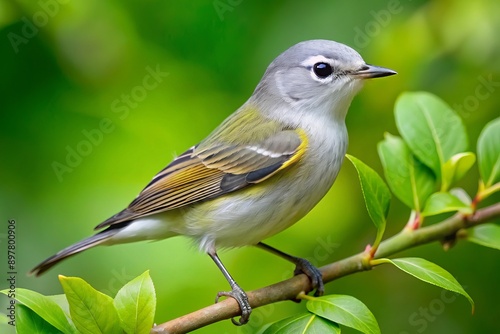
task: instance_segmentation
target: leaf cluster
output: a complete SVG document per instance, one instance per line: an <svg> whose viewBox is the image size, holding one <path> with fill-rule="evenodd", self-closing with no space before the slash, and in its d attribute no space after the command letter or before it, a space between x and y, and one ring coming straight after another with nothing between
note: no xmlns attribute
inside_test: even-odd
<svg viewBox="0 0 500 334"><path fill-rule="evenodd" d="M63 295L45 296L27 289L17 288L15 297L18 303L16 309L16 333L40 333L89 334L118 334L149 333L153 324L156 305L156 297L154 287L148 271L124 285L113 298L96 290L81 278L58 276L64 291ZM1 293L8 294L8 290L2 290Z"/></svg>
<svg viewBox="0 0 500 334"><path fill-rule="evenodd" d="M376 253L385 231L392 193L411 210L409 221L402 232L409 233L423 225L425 217L457 211L465 215L472 215L481 201L500 189L500 118L495 119L484 127L477 144L477 156L468 150L468 139L465 126L457 113L438 97L426 92L405 92L399 97L395 106L395 117L400 136L386 133L384 139L378 145L378 151L387 183L371 168L355 157L347 155L358 174L368 213L378 232L373 245L366 248L366 266L389 264L423 281L462 295L468 299L474 311L474 303L471 297L448 271L424 258L399 258L395 259L377 258ZM351 327L365 333L381 333L374 316L362 302L350 296L329 295L317 298L306 296L308 313L299 314L277 322L266 329L265 334L297 332L306 333L340 332L340 325ZM500 250L500 227L492 223L471 229L466 237L469 241ZM463 189L452 188L475 164L477 159L481 177L477 194L473 200Z"/></svg>

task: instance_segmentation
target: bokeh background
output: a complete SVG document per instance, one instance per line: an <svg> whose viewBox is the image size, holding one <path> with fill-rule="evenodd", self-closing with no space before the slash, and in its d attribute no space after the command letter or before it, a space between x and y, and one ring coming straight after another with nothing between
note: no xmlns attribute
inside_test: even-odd
<svg viewBox="0 0 500 334"><path fill-rule="evenodd" d="M121 285L148 269L154 281L158 300L157 324L213 303L216 292L227 289L227 283L211 260L181 237L165 241L96 248L70 259L38 279L25 275L34 265L64 247L91 234L94 226L126 206L155 174L175 156L205 137L210 131L249 97L271 59L298 41L317 38L332 39L352 46L370 63L398 70L398 76L370 81L352 104L347 120L350 136L349 152L381 172L376 146L385 131L396 133L392 107L399 93L408 90L425 90L437 94L455 108L466 123L473 152L479 132L486 123L500 114L500 2L496 0L374 1L255 1L237 0L183 1L132 1L64 0L14 1L0 0L0 185L0 269L0 288L6 286L6 255L7 219L17 220L17 285L46 294L60 294L57 274L82 277L98 289L113 296ZM405 252L402 256L422 256L444 267L456 276L476 302L476 314L471 315L469 303L386 266L327 284L327 293L351 294L366 303L378 320L383 333L491 333L499 331L498 283L500 279L500 253L463 241L446 253L437 242ZM322 265L358 252L374 239L375 230L367 216L355 170L346 162L333 189L311 213L295 226L268 240L269 244ZM290 276L293 266L258 249L249 247L222 253L222 259L241 286L250 291ZM286 302L255 310L249 325L238 328L226 321L198 331L202 333L256 333L263 325L304 310L304 305ZM391 207L387 236L403 228L410 212L395 198ZM477 188L477 167L459 184L473 194ZM2 295L0 312L5 313L7 299ZM1 333L12 333L12 327L0 325Z"/></svg>

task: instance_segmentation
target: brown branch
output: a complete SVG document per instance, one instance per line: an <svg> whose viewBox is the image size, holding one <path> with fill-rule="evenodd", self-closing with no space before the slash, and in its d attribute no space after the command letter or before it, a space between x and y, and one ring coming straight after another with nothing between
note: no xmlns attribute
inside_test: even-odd
<svg viewBox="0 0 500 334"><path fill-rule="evenodd" d="M440 240L449 239L454 239L459 231L488 222L500 217L500 203L479 210L472 216L465 216L457 214L441 222L414 230L405 229L396 235L382 242L375 254L375 258L387 257L410 248ZM240 312L237 302L231 297L220 302L156 326L152 329L150 333L185 333L208 325L223 320L238 316ZM304 275L298 275L287 280L256 290L247 293L250 304L253 309L276 302L288 300L294 300L299 293L305 291L310 291L312 287L308 278ZM372 269L369 263L370 257L365 251L352 256L324 266L320 268L325 283L353 273Z"/></svg>

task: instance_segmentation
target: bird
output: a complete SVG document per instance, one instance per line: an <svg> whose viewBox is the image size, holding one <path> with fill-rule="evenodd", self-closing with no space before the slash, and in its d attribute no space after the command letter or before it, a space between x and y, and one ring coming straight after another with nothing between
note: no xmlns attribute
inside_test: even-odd
<svg viewBox="0 0 500 334"><path fill-rule="evenodd" d="M321 272L307 260L284 253L262 241L291 226L303 217L319 202L332 186L341 167L347 149L348 137L345 120L351 102L367 79L395 75L396 71L366 63L358 52L346 45L334 41L317 39L300 42L287 49L271 62L250 98L203 140L178 156L156 175L126 208L96 226L97 233L58 252L36 266L30 273L38 276L62 260L98 245L112 245L145 240L159 240L181 235L191 238L200 250L210 256L229 283L231 290L217 293L216 302L223 296L235 298L241 309L240 320L231 319L237 325L247 324L252 309L245 292L235 281L218 256L218 249L235 248L250 245L259 247L296 264L295 274L305 273L310 279L316 296L324 293L324 287Z"/></svg>

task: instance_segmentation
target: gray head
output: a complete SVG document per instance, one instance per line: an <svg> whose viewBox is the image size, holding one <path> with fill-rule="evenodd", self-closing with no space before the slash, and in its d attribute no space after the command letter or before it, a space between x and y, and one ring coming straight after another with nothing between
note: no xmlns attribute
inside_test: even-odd
<svg viewBox="0 0 500 334"><path fill-rule="evenodd" d="M277 103L279 99L292 106L327 112L334 112L343 118L352 99L362 86L364 79L386 76L396 74L394 71L380 67L368 65L356 51L346 45L332 41L324 40L309 40L297 44L282 53L270 64L255 91L253 97L260 104L268 102Z"/></svg>

